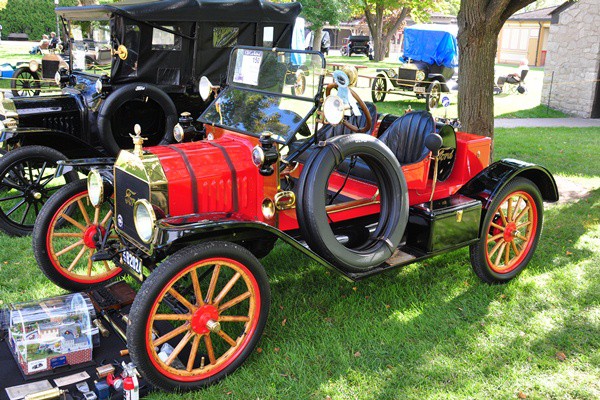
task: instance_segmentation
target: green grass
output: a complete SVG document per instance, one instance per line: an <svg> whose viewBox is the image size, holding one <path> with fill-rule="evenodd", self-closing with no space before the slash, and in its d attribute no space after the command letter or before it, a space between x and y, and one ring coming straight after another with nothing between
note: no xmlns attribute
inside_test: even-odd
<svg viewBox="0 0 600 400"><path fill-rule="evenodd" d="M563 180L568 179L589 190L586 196L561 204L546 207L544 231L536 253L527 269L509 284L496 287L481 283L471 270L467 250L463 249L356 283L349 283L280 243L263 262L271 282L272 305L267 326L258 348L241 368L218 384L205 390L184 395L155 393L149 399L325 399L483 399L512 399L522 392L530 399L595 399L600 397L600 223L600 166L593 161L600 151L600 129L497 129L496 134L496 158L511 157L542 164ZM36 267L29 238L15 239L0 235L0 298L3 304L63 293L47 281Z"/></svg>
<svg viewBox="0 0 600 400"><path fill-rule="evenodd" d="M526 83L527 90L526 94L510 93L504 93L494 96L494 116L500 118L556 118L569 116L555 109L546 110L545 106L540 104L544 71L540 68L532 68L527 76ZM383 102L377 104L378 112L399 114L409 107L414 110L425 110L425 99L419 100L412 97L403 96L398 94L388 94ZM366 56L343 57L339 56L328 56L326 62L341 63L366 66L367 68L359 70L359 75L368 76L375 76L377 68L398 68L399 62L388 58L382 62L369 61ZM431 112L438 117L447 116L453 118L458 117L457 102L457 93L446 94L452 102L448 108L439 107ZM359 77L356 91L364 99L371 101L371 93L369 79L364 77ZM499 75L504 75L516 71L515 67L506 65L498 64L495 71Z"/></svg>

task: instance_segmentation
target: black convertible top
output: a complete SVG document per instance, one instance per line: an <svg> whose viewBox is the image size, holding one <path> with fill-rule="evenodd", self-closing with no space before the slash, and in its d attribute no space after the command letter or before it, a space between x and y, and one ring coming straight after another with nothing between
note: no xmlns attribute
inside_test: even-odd
<svg viewBox="0 0 600 400"><path fill-rule="evenodd" d="M217 21L254 22L258 21L269 22L292 22L300 12L302 6L298 2L282 4L263 2L259 0L125 0L118 3L75 7L59 7L55 10L58 15L68 20L86 21L90 20L108 20L113 13L134 20L149 21Z"/></svg>

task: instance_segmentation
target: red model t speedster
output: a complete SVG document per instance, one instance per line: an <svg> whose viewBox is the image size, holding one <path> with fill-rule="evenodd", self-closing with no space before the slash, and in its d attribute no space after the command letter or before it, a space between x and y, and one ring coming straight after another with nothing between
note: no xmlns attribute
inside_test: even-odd
<svg viewBox="0 0 600 400"><path fill-rule="evenodd" d="M165 390L198 388L214 382L238 368L254 349L265 326L270 303L269 282L259 258L270 252L277 238L353 281L469 245L473 270L485 283L503 283L515 277L531 260L542 230L543 201L559 200L553 176L543 167L515 160L502 160L489 165L491 139L455 130L449 125L436 124L428 112L380 116L348 87L351 76L339 71L325 87L325 63L321 53L237 46L231 56L227 85L199 118L204 130L196 131L190 126L176 126L175 138L189 137L186 143L142 148L143 138L134 136L135 150L122 150L114 166L94 168L86 183L75 182L64 187L45 204L34 230L34 251L42 271L56 284L75 291L104 283L125 270L143 282L130 311L126 335L130 354L144 379ZM204 79L199 90L207 98L214 88ZM165 343L172 345L170 354L160 350Z"/></svg>

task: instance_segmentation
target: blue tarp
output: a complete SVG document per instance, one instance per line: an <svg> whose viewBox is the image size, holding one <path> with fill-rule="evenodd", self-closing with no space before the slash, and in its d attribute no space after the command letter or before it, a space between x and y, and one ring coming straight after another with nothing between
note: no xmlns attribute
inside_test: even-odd
<svg viewBox="0 0 600 400"><path fill-rule="evenodd" d="M442 65L449 68L458 67L458 49L456 36L458 31L457 26L453 25L418 24L404 28L404 59L409 58L416 61L422 61L431 64Z"/></svg>

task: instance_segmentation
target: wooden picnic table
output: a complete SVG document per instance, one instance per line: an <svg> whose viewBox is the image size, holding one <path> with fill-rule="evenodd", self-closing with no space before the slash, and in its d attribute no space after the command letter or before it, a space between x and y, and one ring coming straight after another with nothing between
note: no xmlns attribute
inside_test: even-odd
<svg viewBox="0 0 600 400"><path fill-rule="evenodd" d="M327 63L327 66L331 66L333 70L334 71L338 70L344 66L349 65L354 66L357 70L369 68L367 66L363 65L357 65L342 63Z"/></svg>

